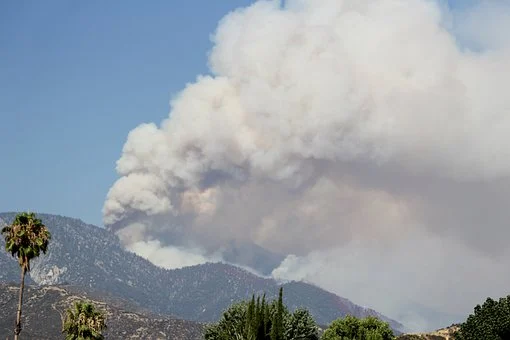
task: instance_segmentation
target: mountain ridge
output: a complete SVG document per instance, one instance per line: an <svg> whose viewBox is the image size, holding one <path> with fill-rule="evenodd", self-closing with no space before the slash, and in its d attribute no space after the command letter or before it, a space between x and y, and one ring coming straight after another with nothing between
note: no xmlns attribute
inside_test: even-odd
<svg viewBox="0 0 510 340"><path fill-rule="evenodd" d="M204 325L196 322L182 320L164 315L159 315L143 309L117 297L108 296L101 292L74 286L58 285L60 286L25 286L25 299L23 311L23 320L21 338L26 339L49 340L62 338L61 332L62 318L67 308L71 307L74 301L83 300L92 302L97 308L105 313L107 328L104 334L107 339L166 339L197 340L202 339ZM0 300L5 307L0 310L0 335L12 334L15 316L17 296L19 287L4 283L0 283Z"/></svg>
<svg viewBox="0 0 510 340"><path fill-rule="evenodd" d="M210 263L171 270L160 268L143 258L124 249L116 235L103 228L88 224L78 219L42 213L38 215L49 228L53 236L48 253L33 261L32 270L29 276L33 282L41 286L65 284L82 287L113 294L159 314L173 316L191 321L206 322L218 320L223 310L234 301L248 298L253 294L266 293L270 299L276 296L280 284L274 279L257 276L239 267L223 263ZM391 327L399 332L404 330L404 325L371 309L359 306L347 299L326 291L308 283L294 281L283 284L285 302L291 309L299 307L308 308L319 324L327 324L336 318L350 314L360 317L374 315L390 323ZM16 262L4 250L0 256L0 263L5 270L0 275L0 281L18 282L19 270ZM0 213L0 224L10 222L16 213Z"/></svg>

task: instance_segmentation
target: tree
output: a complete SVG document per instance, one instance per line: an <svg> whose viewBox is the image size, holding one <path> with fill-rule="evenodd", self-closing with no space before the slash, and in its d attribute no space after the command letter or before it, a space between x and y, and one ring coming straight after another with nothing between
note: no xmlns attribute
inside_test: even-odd
<svg viewBox="0 0 510 340"><path fill-rule="evenodd" d="M6 249L12 256L17 258L21 269L21 279L18 303L14 333L14 339L17 340L21 331L21 320L24 286L25 274L30 271L30 261L39 256L41 252L46 253L49 242L51 238L51 234L41 220L37 218L34 213L28 213L24 212L16 215L13 222L9 225L2 228L1 232L5 239L5 245Z"/></svg>
<svg viewBox="0 0 510 340"><path fill-rule="evenodd" d="M280 340L319 340L318 328L314 320L308 311L304 309L299 309L291 314L283 303L283 290L280 290L278 299L271 302L267 302L265 296L259 297L252 296L251 300L238 302L231 305L223 314L221 318L218 322L207 327L204 336L206 340L272 340L276 336L280 336Z"/></svg>
<svg viewBox="0 0 510 340"><path fill-rule="evenodd" d="M278 301L276 307L276 311L273 316L272 322L272 326L270 336L271 340L283 340L284 329L283 326L283 315L284 311L283 302L283 289L284 288L280 287Z"/></svg>
<svg viewBox="0 0 510 340"><path fill-rule="evenodd" d="M100 340L104 339L103 331L107 328L105 321L105 315L100 311L96 310L95 306L91 303L82 301L74 302L74 307L67 310L66 315L63 321L62 333L66 334L66 340Z"/></svg>
<svg viewBox="0 0 510 340"><path fill-rule="evenodd" d="M361 319L349 315L344 318L340 318L333 321L323 334L322 340L390 340L394 339L394 335L388 323L382 321L375 317L371 316Z"/></svg>
<svg viewBox="0 0 510 340"><path fill-rule="evenodd" d="M474 308L474 314L469 315L466 321L460 325L459 331L455 335L455 339L464 340L480 339L489 340L495 340L510 339L510 295L505 298L500 298L498 302L488 297L482 306L478 305Z"/></svg>
<svg viewBox="0 0 510 340"><path fill-rule="evenodd" d="M249 325L247 318L248 303L245 301L231 304L223 314L219 322L208 326L205 331L204 338L207 340L243 340L247 338Z"/></svg>
<svg viewBox="0 0 510 340"><path fill-rule="evenodd" d="M289 325L286 327L285 332L284 339L294 339L319 340L318 331L315 321L309 311L305 309L299 308L294 311L290 316L288 321Z"/></svg>

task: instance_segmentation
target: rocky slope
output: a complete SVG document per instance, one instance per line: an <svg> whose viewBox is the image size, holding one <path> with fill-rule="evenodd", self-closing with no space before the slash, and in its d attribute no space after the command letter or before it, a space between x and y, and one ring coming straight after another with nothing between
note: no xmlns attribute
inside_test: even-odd
<svg viewBox="0 0 510 340"><path fill-rule="evenodd" d="M63 338L61 331L61 317L74 301L84 299L92 302L100 309L106 312L108 329L105 333L108 339L176 339L189 340L202 339L203 325L195 322L181 320L151 313L118 298L108 297L99 292L68 286L45 286L43 287L27 287L23 312L23 329L21 335L22 339L47 340ZM12 334L15 317L18 287L0 283L0 302L4 307L0 309L0 334L5 335Z"/></svg>
<svg viewBox="0 0 510 340"><path fill-rule="evenodd" d="M219 263L213 263L172 270L166 270L155 266L148 261L124 249L115 235L102 228L87 224L79 220L55 215L38 214L49 228L53 236L48 253L33 262L30 278L38 285L56 285L66 284L108 293L122 298L157 313L176 316L188 320L208 322L217 320L224 309L234 301L248 298L254 293L266 293L271 297L276 296L279 284L271 279L259 277L235 266ZM283 285L285 302L290 308L301 307L308 308L319 324L327 324L338 317L350 314L360 317L375 315L389 322L393 329L402 330L403 325L372 310L358 306L348 300L303 282L294 282ZM0 281L16 283L19 279L19 269L15 261L4 252L0 252ZM14 218L14 213L0 213L0 224L9 222Z"/></svg>

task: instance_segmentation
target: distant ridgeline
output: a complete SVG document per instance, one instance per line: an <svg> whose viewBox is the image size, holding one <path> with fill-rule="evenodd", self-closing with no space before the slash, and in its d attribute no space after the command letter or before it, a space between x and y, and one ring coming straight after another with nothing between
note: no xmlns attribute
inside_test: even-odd
<svg viewBox="0 0 510 340"><path fill-rule="evenodd" d="M254 294L267 293L268 298L275 298L278 291L279 284L274 280L260 277L234 266L221 263L212 263L173 270L167 270L156 266L139 256L125 250L116 236L107 230L83 222L77 219L54 215L38 214L51 231L52 237L48 253L33 262L30 276L33 283L41 285L59 285L66 284L93 290L102 294L120 297L152 312L167 315L173 315L187 320L209 322L218 320L222 313L232 302L250 298ZM403 325L380 314L373 310L359 306L346 299L309 284L300 282L292 282L284 285L285 295L285 303L291 310L300 307L308 308L318 324L325 325L337 318L349 314L357 317L376 316L389 323L394 330L399 331L404 329ZM0 251L0 281L17 283L19 279L19 269L15 260L4 251ZM7 224L14 218L15 213L0 213L0 219Z"/></svg>

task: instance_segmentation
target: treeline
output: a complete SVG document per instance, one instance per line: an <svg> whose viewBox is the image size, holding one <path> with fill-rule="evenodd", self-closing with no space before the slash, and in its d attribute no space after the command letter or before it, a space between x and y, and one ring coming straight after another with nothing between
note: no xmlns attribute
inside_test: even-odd
<svg viewBox="0 0 510 340"><path fill-rule="evenodd" d="M225 311L219 321L206 327L204 335L205 340L373 340L387 340L396 338L388 323L373 317L359 319L350 315L333 321L320 337L318 325L307 309L300 309L290 312L283 302L283 291L280 287L278 299L268 302L265 296L252 296L251 300L234 303ZM19 339L22 328L22 311L25 275L30 271L31 261L47 251L52 236L45 224L32 213L24 213L16 214L12 223L2 228L1 232L5 240L5 250L18 260L21 272L21 278L15 325L13 332L15 340ZM477 305L465 322L459 325L459 330L453 335L456 340L510 340L510 295L497 301L488 297L483 305ZM104 338L103 332L106 328L105 315L93 305L85 301L77 301L73 307L68 309L62 319L62 332L67 340L80 339L100 340Z"/></svg>
<svg viewBox="0 0 510 340"><path fill-rule="evenodd" d="M265 295L257 297L253 296L250 300L237 302L228 307L219 321L206 327L204 340L347 340L388 340L397 339L389 324L375 317L358 318L349 315L333 321L320 336L319 331L320 330L313 317L307 309L298 309L291 313L283 303L283 291L280 287L278 299L268 302ZM458 329L453 335L454 340L510 340L510 295L497 301L488 297L483 305L477 305L474 309L474 313L470 315L465 322L458 325ZM416 339L421 338L417 335L403 335L401 339L407 339L411 336Z"/></svg>
<svg viewBox="0 0 510 340"><path fill-rule="evenodd" d="M283 289L280 287L278 299L268 302L265 296L252 296L251 300L237 302L231 305L223 314L218 322L210 325L206 328L204 336L205 340L316 340L390 340L396 338L388 323L382 321L374 317L360 319L350 316L333 321L320 338L319 328L314 319L308 310L301 308L291 312L283 303Z"/></svg>

